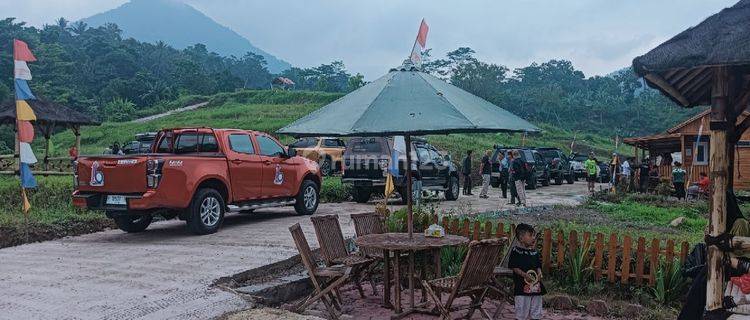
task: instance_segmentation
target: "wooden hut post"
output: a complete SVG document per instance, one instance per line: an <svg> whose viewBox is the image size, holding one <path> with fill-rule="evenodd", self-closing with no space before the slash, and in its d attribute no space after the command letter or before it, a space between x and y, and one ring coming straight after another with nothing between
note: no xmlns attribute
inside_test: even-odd
<svg viewBox="0 0 750 320"><path fill-rule="evenodd" d="M14 147L14 152L13 169L16 175L20 176L20 151L19 128L17 119L14 123L14 136L15 140Z"/></svg>
<svg viewBox="0 0 750 320"><path fill-rule="evenodd" d="M710 206L709 235L715 237L723 234L726 230L726 196L728 171L727 122L728 73L726 67L715 67L711 101L710 124L710 177L712 181L712 188L710 198ZM722 309L722 302L724 278L723 252L715 245L710 245L708 249L706 311Z"/></svg>

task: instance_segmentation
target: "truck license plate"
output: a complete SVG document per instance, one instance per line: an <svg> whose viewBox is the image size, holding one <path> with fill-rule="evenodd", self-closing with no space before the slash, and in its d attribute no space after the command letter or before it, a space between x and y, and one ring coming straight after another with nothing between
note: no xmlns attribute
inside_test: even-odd
<svg viewBox="0 0 750 320"><path fill-rule="evenodd" d="M111 205L126 205L126 200L124 196L120 195L108 195L106 200L106 204Z"/></svg>

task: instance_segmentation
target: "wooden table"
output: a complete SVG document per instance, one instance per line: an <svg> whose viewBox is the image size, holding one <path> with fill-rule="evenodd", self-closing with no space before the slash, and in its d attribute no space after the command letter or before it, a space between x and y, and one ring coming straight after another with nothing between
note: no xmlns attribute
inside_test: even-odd
<svg viewBox="0 0 750 320"><path fill-rule="evenodd" d="M407 233L385 233L381 234L371 234L358 237L355 242L359 247L363 247L381 249L384 251L384 281L383 304L390 307L390 266L391 252L393 253L394 265L393 273L396 284L394 287L394 304L392 305L396 314L391 318L398 319L415 312L426 312L430 313L431 310L425 309L415 305L414 292L414 253L417 251L430 251L433 253L436 277L441 277L440 262L440 249L444 247L454 246L468 243L469 239L462 236L450 235L440 238L426 237L422 234L414 234L411 239ZM410 298L409 303L409 308L402 311L401 304L401 292L399 282L400 277L399 264L399 258L402 252L408 252L408 268L409 294Z"/></svg>

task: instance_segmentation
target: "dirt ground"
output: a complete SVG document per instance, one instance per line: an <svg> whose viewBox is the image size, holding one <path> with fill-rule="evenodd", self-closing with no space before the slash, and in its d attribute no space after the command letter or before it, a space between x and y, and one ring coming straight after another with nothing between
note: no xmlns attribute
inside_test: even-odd
<svg viewBox="0 0 750 320"><path fill-rule="evenodd" d="M216 235L196 236L188 233L182 221L168 221L156 223L143 233L129 234L114 230L0 249L0 314L3 318L18 319L204 319L217 317L225 313L248 308L248 304L234 294L210 287L215 279L289 258L297 253L288 230L293 223L301 223L310 245L316 248L317 244L308 216L294 216L292 208L266 209L250 215L231 214L226 217L224 226ZM573 185L551 186L529 192L529 204L533 206L561 204L574 205L583 200L586 188L585 183L579 182ZM490 211L509 207L499 197L499 189L492 189L490 198L462 197L456 202L440 202L439 210ZM353 235L353 225L348 215L352 213L373 211L373 204L338 203L321 205L316 214L338 214L345 236Z"/></svg>

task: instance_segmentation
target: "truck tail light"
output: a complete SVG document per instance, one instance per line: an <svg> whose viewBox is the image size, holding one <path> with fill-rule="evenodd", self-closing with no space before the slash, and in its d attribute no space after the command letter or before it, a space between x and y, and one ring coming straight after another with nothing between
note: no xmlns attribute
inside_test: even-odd
<svg viewBox="0 0 750 320"><path fill-rule="evenodd" d="M165 161L161 159L151 159L147 161L147 168L146 172L147 182L147 188L157 188L159 184L161 179L163 166Z"/></svg>

